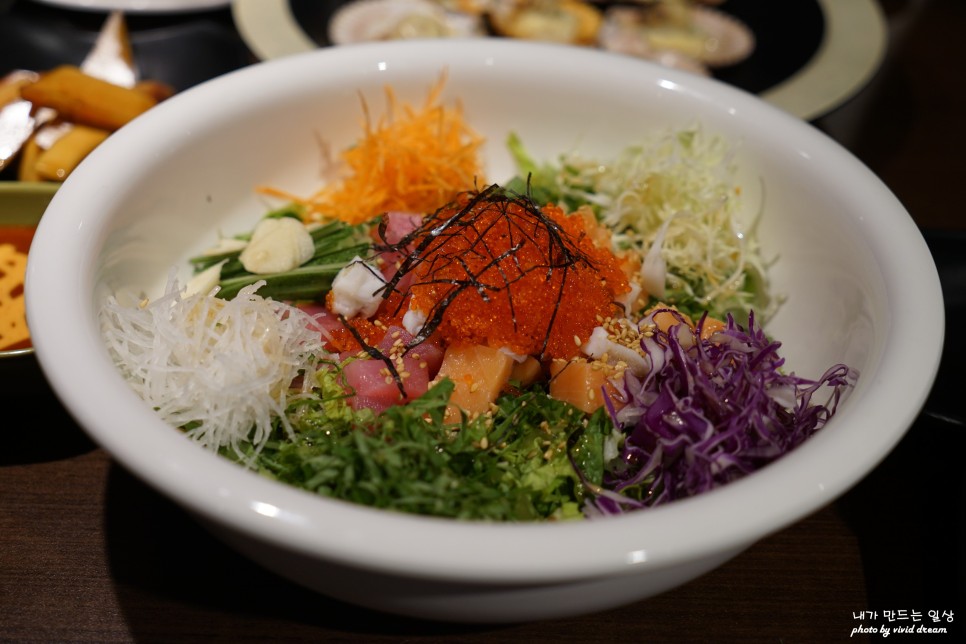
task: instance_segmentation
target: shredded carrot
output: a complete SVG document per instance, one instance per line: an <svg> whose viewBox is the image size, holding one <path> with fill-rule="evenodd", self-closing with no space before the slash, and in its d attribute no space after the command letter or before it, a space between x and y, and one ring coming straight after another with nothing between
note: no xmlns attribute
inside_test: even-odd
<svg viewBox="0 0 966 644"><path fill-rule="evenodd" d="M264 194L288 198L306 206L305 220L339 219L351 224L361 223L388 211L432 212L453 200L458 193L472 188L484 180L480 156L483 138L466 125L460 104L448 108L438 103L446 78L445 72L429 93L421 109L398 103L392 87L386 86L387 113L373 125L366 102L362 100L364 133L361 140L340 154L346 170L344 178L325 186L309 198L301 198L270 187L258 189Z"/></svg>

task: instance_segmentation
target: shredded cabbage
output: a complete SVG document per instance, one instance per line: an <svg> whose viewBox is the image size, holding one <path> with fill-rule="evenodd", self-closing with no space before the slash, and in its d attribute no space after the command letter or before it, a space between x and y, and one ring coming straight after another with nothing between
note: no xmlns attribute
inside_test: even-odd
<svg viewBox="0 0 966 644"><path fill-rule="evenodd" d="M517 179L517 188L529 175L529 188L535 198L551 200L573 209L584 204L590 205L605 226L615 232L614 241L617 247L634 249L648 260L642 277L652 295L696 313L706 308L721 317L728 313L744 316L753 309L765 320L772 314L776 300L769 295L765 267L753 229L757 218L746 227L740 219L740 187L735 184L735 147L720 137L706 136L698 126L686 129L660 131L625 149L612 159L592 159L573 151L561 154L556 164L538 164L527 154L521 140L513 133L507 141L522 177Z"/></svg>
<svg viewBox="0 0 966 644"><path fill-rule="evenodd" d="M641 346L654 368L642 378L625 371L624 390L628 403L618 410L610 406L613 421L625 433L618 458L609 462L599 494L586 507L587 516L618 513L632 509L658 505L704 492L749 474L795 448L824 425L855 384L859 373L843 364L834 365L815 381L783 372L784 360L778 353L781 344L768 338L750 313L747 327L742 327L729 315L726 327L705 339L698 339L706 318L701 319L694 334L683 324L642 336ZM823 402L813 400L821 391L829 394Z"/></svg>

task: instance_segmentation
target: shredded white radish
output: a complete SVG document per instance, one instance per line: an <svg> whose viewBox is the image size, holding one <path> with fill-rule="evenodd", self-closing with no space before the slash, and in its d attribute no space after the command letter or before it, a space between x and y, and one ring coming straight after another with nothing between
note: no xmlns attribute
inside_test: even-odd
<svg viewBox="0 0 966 644"><path fill-rule="evenodd" d="M285 415L290 385L302 373L307 388L313 380L318 357L325 354L319 329L312 318L301 309L255 294L265 281L243 288L233 300L218 299L213 293L188 295L172 276L161 298L131 306L123 306L115 295L108 298L100 312L102 334L113 359L133 389L171 426L185 428L187 435L213 451L229 446L248 463L259 452L278 421L291 435L292 429ZM243 454L240 446L248 440L255 446L255 454Z"/></svg>

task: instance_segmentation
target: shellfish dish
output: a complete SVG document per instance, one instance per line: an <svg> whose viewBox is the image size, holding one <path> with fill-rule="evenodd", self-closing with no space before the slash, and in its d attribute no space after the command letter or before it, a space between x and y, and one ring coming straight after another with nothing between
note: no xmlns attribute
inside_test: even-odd
<svg viewBox="0 0 966 644"><path fill-rule="evenodd" d="M334 44L415 38L480 37L485 36L513 38L594 47L651 60L670 66L709 76L713 69L737 64L751 55L755 47L755 35L742 21L727 13L727 7L714 0L641 0L637 2L593 2L585 0L353 0L336 9L328 24L329 41Z"/></svg>

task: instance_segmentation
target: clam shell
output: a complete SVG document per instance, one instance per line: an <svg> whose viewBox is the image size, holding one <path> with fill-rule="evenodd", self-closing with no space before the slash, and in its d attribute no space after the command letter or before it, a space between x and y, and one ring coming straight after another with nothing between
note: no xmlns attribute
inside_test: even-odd
<svg viewBox="0 0 966 644"><path fill-rule="evenodd" d="M691 9L690 28L648 24L643 21L641 12L648 10L625 7L613 7L606 12L598 37L598 45L604 49L645 58L655 58L658 52L675 52L709 67L718 67L736 64L749 56L754 51L755 41L753 32L742 22L720 11L706 7L696 6Z"/></svg>
<svg viewBox="0 0 966 644"><path fill-rule="evenodd" d="M692 56L677 50L656 48L645 38L630 30L617 28L613 25L604 24L600 33L600 47L607 50L653 61L670 68L679 69L704 76L710 76L710 70L703 62Z"/></svg>
<svg viewBox="0 0 966 644"><path fill-rule="evenodd" d="M712 67L733 65L747 58L754 50L756 44L754 33L741 21L725 13L714 9L703 7L697 7L694 12L693 21L696 28L707 35L704 52L700 59Z"/></svg>
<svg viewBox="0 0 966 644"><path fill-rule="evenodd" d="M487 11L491 0L435 0L436 3L442 6L446 10L465 14L480 15Z"/></svg>
<svg viewBox="0 0 966 644"><path fill-rule="evenodd" d="M380 40L481 36L486 34L481 17L476 15L448 11L439 4L428 0L356 0L342 6L333 14L328 25L328 35L331 43L337 45Z"/></svg>
<svg viewBox="0 0 966 644"><path fill-rule="evenodd" d="M643 58L654 61L666 67L678 69L704 76L710 76L711 72L707 66L699 60L692 57L673 50L662 50L658 49L653 51Z"/></svg>

